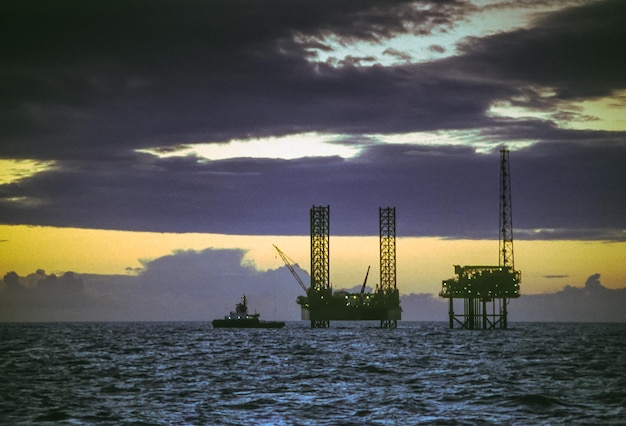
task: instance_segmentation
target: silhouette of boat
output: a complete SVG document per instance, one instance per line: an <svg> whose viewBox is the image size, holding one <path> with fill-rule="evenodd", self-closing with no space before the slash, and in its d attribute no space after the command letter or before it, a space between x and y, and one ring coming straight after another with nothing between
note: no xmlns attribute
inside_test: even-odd
<svg viewBox="0 0 626 426"><path fill-rule="evenodd" d="M216 319L211 322L214 328L283 328L286 322L280 321L263 321L259 319L260 313L250 314L249 315L248 310L246 297L244 293L241 298L241 302L236 305L236 310L229 312L231 313L223 318L225 319Z"/></svg>

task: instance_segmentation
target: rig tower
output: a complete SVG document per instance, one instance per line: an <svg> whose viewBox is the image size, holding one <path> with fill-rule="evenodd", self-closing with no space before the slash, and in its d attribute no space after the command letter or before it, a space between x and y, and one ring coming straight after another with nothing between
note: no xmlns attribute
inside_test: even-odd
<svg viewBox="0 0 626 426"><path fill-rule="evenodd" d="M322 304L326 300L330 300L332 294L332 290L330 284L329 239L330 233L329 206L313 206L310 211L311 265L311 284L309 294L309 301L315 303L315 301ZM330 323L328 318L311 316L311 328L328 328Z"/></svg>
<svg viewBox="0 0 626 426"><path fill-rule="evenodd" d="M379 296L381 300L385 300L387 304L392 305L394 300L399 300L399 295L396 284L396 216L395 208L389 207L385 208L379 208L380 236L380 286L378 290ZM381 319L381 328L397 328L397 319L400 319L399 303L398 301L397 311L392 310L388 311L386 318Z"/></svg>
<svg viewBox="0 0 626 426"><path fill-rule="evenodd" d="M519 286L521 282L521 272L514 270L512 211L509 160L509 150L503 147L500 151L500 197L499 232L499 266L463 266L455 265L455 278L442 281L442 290L439 296L449 299L449 328L453 328L457 324L466 329L483 329L508 328L508 312L507 307L510 298L519 298ZM454 310L454 299L463 299L464 314L456 314Z"/></svg>
<svg viewBox="0 0 626 426"><path fill-rule="evenodd" d="M298 296L296 301L301 307L302 320L310 320L311 328L329 328L331 320L348 321L373 320L380 321L381 328L396 328L401 316L399 294L396 285L395 208L380 209L380 250L381 284L376 287L376 292L365 293L369 270L369 266L359 292L350 293L346 290L333 291L329 278L329 206L313 206L310 212L311 234L311 283L308 290L304 285L295 272L288 258L276 247L277 251L300 285L306 292L306 296Z"/></svg>
<svg viewBox="0 0 626 426"><path fill-rule="evenodd" d="M512 208L509 163L509 150L503 147L500 151L500 189L499 242L499 250L500 254L499 261L499 266L507 266L514 267L513 240Z"/></svg>

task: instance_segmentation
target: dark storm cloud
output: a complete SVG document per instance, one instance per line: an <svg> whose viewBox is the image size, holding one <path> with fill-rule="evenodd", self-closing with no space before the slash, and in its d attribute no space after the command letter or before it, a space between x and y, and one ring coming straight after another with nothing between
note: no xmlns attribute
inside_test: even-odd
<svg viewBox="0 0 626 426"><path fill-rule="evenodd" d="M494 125L485 113L495 99L523 98L529 103L538 98L529 85L553 85L563 93L604 93L623 86L624 59L618 54L625 30L618 17L624 16L621 2L607 2L550 15L533 28L466 42L463 55L428 64L362 68L346 66L339 69L306 61L311 43L320 46L325 35L336 35L342 40L375 40L401 33L426 33L449 29L473 8L466 3L452 1L420 2L430 7L414 8L407 1L290 2L278 1L249 2L236 0L225 2L118 2L71 4L60 2L18 2L5 7L1 37L12 42L3 44L0 82L3 138L0 155L52 159L100 156L130 149L194 141L223 141L238 137L285 134L303 131L317 131L356 134L484 127ZM345 64L372 60L353 56L344 60Z"/></svg>
<svg viewBox="0 0 626 426"><path fill-rule="evenodd" d="M347 130L362 127L361 120L385 107L393 95L393 76L381 70L373 73L333 69L326 66L317 69L305 61L308 44L293 39L314 40L332 34L344 39L375 40L406 32L427 33L436 28L449 28L468 6L454 1L422 2L430 7L416 11L407 1L349 1L343 2L270 0L258 2L232 0L207 2L136 1L76 4L72 2L15 2L3 8L2 39L12 41L2 45L1 81L4 139L2 155L42 158L70 158L145 146L200 139L227 140L232 137L331 128ZM373 109L372 97L386 93L379 106ZM369 107L357 106L365 100Z"/></svg>
<svg viewBox="0 0 626 426"><path fill-rule="evenodd" d="M489 155L475 153L471 148L403 145L372 145L361 156L348 160L336 157L287 160L245 159L201 162L192 157L160 160L148 155L130 158L112 171L109 166L97 163L67 164L59 170L40 174L16 184L2 187L1 211L3 222L170 232L205 232L251 234L305 235L309 233L308 210L314 204L329 204L331 208L331 234L336 235L378 235L378 207L395 206L397 210L397 231L399 236L421 235L475 238L498 238L499 159L497 150ZM516 236L523 239L546 238L623 239L625 201L623 196L624 180L622 158L626 157L626 146L612 143L545 143L511 153L512 190ZM23 203L12 200L20 197L28 197Z"/></svg>
<svg viewBox="0 0 626 426"><path fill-rule="evenodd" d="M626 183L626 175L623 170L623 160L626 154L626 144L622 142L602 141L603 134L599 133L596 141L589 143L543 143L519 154L520 159L513 163L514 156L511 160L512 176L517 176L513 182L515 224L520 229L528 229L544 228L543 232L536 234L534 238L541 239L591 239L624 240L623 230L626 224L622 213L626 207L626 198L623 194L623 188ZM524 238L533 238L531 235L521 232L517 235Z"/></svg>
<svg viewBox="0 0 626 426"><path fill-rule="evenodd" d="M341 41L378 40L400 33L429 33L452 28L473 6L457 1L420 2L430 7L414 8L406 1L233 1L114 1L101 3L15 2L3 8L0 34L4 40L0 68L0 157L57 160L55 169L0 187L0 222L113 229L252 234L308 234L308 208L313 204L331 204L333 234L377 234L377 207L397 206L398 234L497 238L498 154L478 155L470 148L380 145L362 134L398 133L425 130L470 130L494 146L521 140L540 142L537 146L512 153L514 223L523 238L614 238L616 230L624 229L624 172L619 160L626 157L625 133L561 130L548 121L493 118L487 113L494 100L507 100L558 114L556 103L564 98L603 93L624 87L623 56L619 55L624 28L618 24L624 12L623 2L607 1L546 16L533 28L467 41L458 56L429 63L382 67L334 66L310 63L315 48L330 51L325 36L336 35ZM312 158L293 160L238 159L202 162L194 158L159 159L132 151L144 147L160 147L165 151L185 142L225 141L238 137L281 135L306 131L341 133L345 144L364 143L367 147L356 159ZM559 93L547 99L536 86L553 85Z"/></svg>
<svg viewBox="0 0 626 426"><path fill-rule="evenodd" d="M626 3L620 0L609 0L569 9L546 16L530 28L497 35L484 39L471 39L462 46L463 57L461 61L465 68L486 76L522 83L540 85L556 89L558 97L565 98L596 97L610 94L613 90L626 88L626 59L622 53L622 40L626 39Z"/></svg>

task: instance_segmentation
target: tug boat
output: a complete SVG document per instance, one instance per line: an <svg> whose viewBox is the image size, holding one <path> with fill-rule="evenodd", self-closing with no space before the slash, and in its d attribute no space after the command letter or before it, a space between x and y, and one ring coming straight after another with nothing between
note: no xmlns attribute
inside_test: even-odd
<svg viewBox="0 0 626 426"><path fill-rule="evenodd" d="M260 313L250 314L249 315L248 310L246 297L244 293L241 298L241 302L236 305L236 310L229 312L231 313L223 318L225 319L216 319L212 321L213 328L283 328L286 322L280 321L263 321L259 319Z"/></svg>

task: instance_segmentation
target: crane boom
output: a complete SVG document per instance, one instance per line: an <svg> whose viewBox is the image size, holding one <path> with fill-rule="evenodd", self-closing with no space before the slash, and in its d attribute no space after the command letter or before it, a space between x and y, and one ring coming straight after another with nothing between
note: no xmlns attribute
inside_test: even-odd
<svg viewBox="0 0 626 426"><path fill-rule="evenodd" d="M289 270L303 290L304 290L305 294L307 293L307 289L305 285L292 266L292 262L294 264L297 264L291 259L284 253L275 245L273 245L276 250Z"/></svg>
<svg viewBox="0 0 626 426"><path fill-rule="evenodd" d="M370 266L368 266L368 267L364 281L362 285L361 292L359 293L364 294L365 289L369 273L370 269Z"/></svg>

